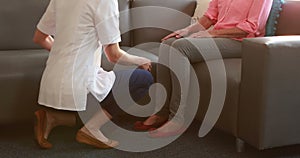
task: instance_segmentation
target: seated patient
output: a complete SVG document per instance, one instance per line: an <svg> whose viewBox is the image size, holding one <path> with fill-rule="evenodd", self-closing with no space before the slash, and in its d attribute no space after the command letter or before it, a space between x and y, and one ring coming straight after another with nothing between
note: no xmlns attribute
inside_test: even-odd
<svg viewBox="0 0 300 158"><path fill-rule="evenodd" d="M162 39L162 43L159 52L159 62L170 66L175 65L176 69L178 72L177 76L171 74L169 69L159 66L157 69L157 80L164 85L170 85L165 88L171 87L171 99L167 100L166 104L160 111L160 112L149 117L143 122L136 122L133 129L140 130L147 130L161 126L161 127L149 133L151 137L160 137L176 135L182 133L184 126L185 117L184 116L186 104L188 94L188 90L190 78L190 64L203 61L204 61L202 54L207 54L206 60L220 59L214 54L218 53L214 47L216 45L223 58L228 58L241 57L241 41L245 38L257 37L264 36L266 23L272 4L272 0L211 0L211 1L207 10L201 18L194 24L170 34ZM173 52L182 55L181 59L170 58ZM182 84L181 87L187 87L180 90L177 80ZM172 80L172 86L168 83Z"/></svg>
<svg viewBox="0 0 300 158"><path fill-rule="evenodd" d="M54 127L61 125L73 126L76 122L76 111L85 111L87 104L93 103L92 100L97 100L97 103L88 106L97 106L99 101L103 109L95 112L77 133L76 138L77 142L84 143L99 148L109 148L117 146L118 142L105 137L100 128L119 112L112 92L128 87L133 100L138 100L148 93L148 89L153 82L153 78L150 73L151 65L149 59L128 54L119 48L120 36L118 10L118 0L51 0L49 6L38 24L34 37L34 42L40 45L44 48L50 51L46 67L43 74L41 82L38 102L42 105L41 109L35 112L37 120L35 127L36 139L41 148L51 149L52 145L47 139L49 134ZM128 65L136 65L141 69L129 70L125 70L117 72L112 71L108 72L102 69L100 61L102 52L102 47L110 62Z"/></svg>

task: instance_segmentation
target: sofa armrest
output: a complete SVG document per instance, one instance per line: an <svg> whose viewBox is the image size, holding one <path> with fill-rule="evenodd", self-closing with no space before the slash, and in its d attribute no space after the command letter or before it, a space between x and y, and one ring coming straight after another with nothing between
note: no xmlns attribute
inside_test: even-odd
<svg viewBox="0 0 300 158"><path fill-rule="evenodd" d="M299 70L300 64L300 36L279 36L275 37L266 37L247 39L243 41L242 64L242 74L240 94L240 100L238 126L238 136L248 143L260 149L296 144L300 144L300 128L299 124L300 116L300 105L299 107L300 99L300 84L299 86L300 76Z"/></svg>

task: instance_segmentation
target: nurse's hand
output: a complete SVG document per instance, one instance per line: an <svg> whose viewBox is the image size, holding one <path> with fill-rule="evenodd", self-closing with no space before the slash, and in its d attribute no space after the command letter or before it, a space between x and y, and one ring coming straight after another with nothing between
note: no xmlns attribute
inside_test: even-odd
<svg viewBox="0 0 300 158"><path fill-rule="evenodd" d="M143 58L143 60L142 64L139 65L138 68L146 70L150 72L152 68L151 61L149 59L145 58Z"/></svg>
<svg viewBox="0 0 300 158"><path fill-rule="evenodd" d="M145 63L147 64L140 65L139 68L142 69L147 70L147 71L151 72L152 67L151 63Z"/></svg>

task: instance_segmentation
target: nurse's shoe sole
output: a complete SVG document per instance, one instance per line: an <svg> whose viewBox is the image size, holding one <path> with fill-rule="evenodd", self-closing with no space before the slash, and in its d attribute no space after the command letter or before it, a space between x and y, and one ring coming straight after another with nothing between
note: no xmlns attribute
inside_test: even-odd
<svg viewBox="0 0 300 158"><path fill-rule="evenodd" d="M113 148L119 145L118 141L110 140L107 141L109 142L103 142L85 133L80 130L79 130L76 135L76 139L78 142L90 145L96 147L96 148L105 149Z"/></svg>

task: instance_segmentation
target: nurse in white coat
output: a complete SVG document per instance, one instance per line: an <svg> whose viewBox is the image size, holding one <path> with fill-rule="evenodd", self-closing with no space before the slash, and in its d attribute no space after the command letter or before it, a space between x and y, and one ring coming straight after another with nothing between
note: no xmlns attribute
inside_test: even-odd
<svg viewBox="0 0 300 158"><path fill-rule="evenodd" d="M48 61L42 77L38 102L48 108L43 108L35 112L37 118L37 122L35 128L37 143L43 148L51 148L52 144L47 139L50 132L55 126L62 125L72 126L76 123L76 119L74 111L86 111L87 95L91 95L101 103L108 100L106 105L102 106L103 110L96 113L78 132L76 137L77 141L91 145L100 148L109 148L117 146L119 142L106 138L99 129L104 124L110 119L115 111L109 111L109 104L115 103L111 96L112 89L118 89L122 83L122 78L126 76L127 72L120 73L111 71L107 72L100 67L102 48L110 62L128 65L136 65L142 69L131 71L132 75L130 79L134 78L136 81L128 83L130 91L133 95L133 99L138 99L144 96L154 80L149 72L151 68L150 60L145 58L131 55L120 49L118 43L120 40L118 3L117 0L72 0L72 3L68 0L51 0L49 6L39 22L33 39L35 43L50 51ZM140 94L135 97L134 94Z"/></svg>

